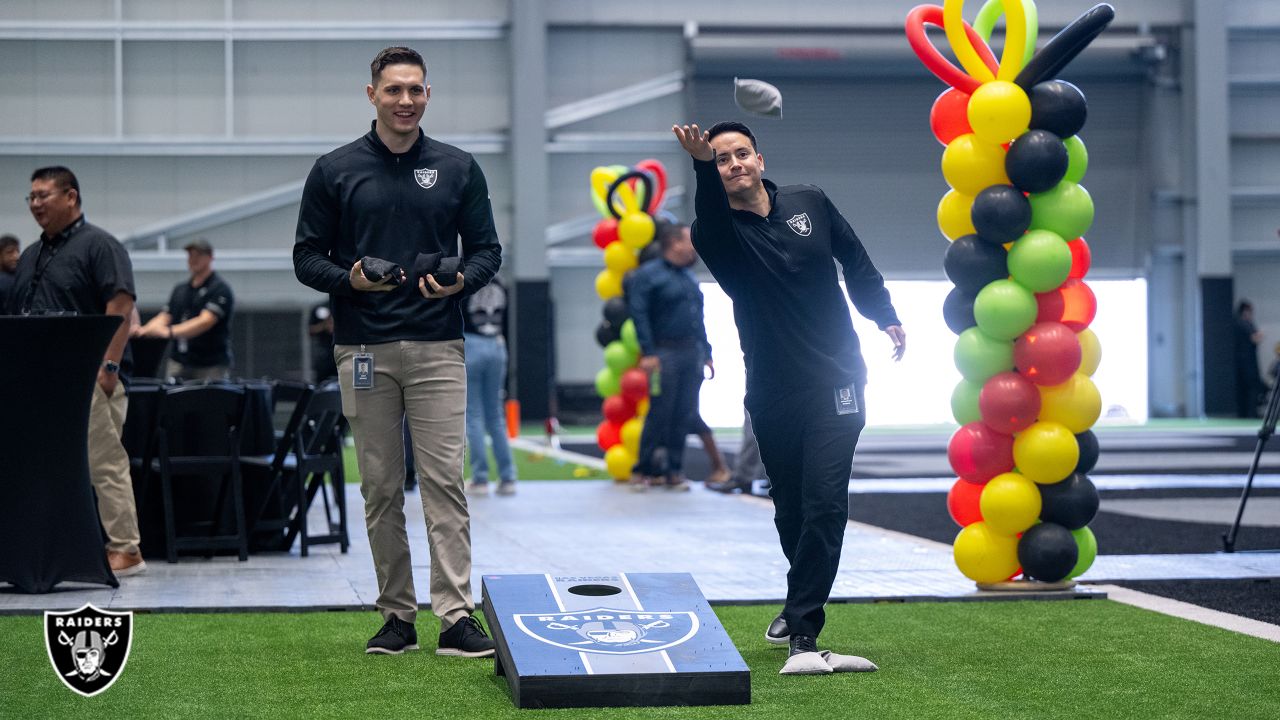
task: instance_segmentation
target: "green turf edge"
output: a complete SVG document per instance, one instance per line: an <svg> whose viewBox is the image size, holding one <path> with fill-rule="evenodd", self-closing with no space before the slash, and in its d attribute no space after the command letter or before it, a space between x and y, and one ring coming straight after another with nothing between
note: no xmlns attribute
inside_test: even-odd
<svg viewBox="0 0 1280 720"><path fill-rule="evenodd" d="M753 671L751 706L542 711L535 715L559 718L929 718L1273 718L1280 703L1280 645L1105 600L1075 602L929 603L830 606L821 646L869 657L881 665L878 673L801 677L778 676L785 650L766 645L761 635L777 606L723 606L714 608ZM130 662L116 685L97 698L81 698L60 685L46 657L39 617L0 617L0 715L17 718L112 717L150 718L297 717L530 718L530 711L515 710L491 662L439 657L430 652L437 627L434 618L422 616L417 624L425 651L398 657L364 656L360 649L380 622L371 612L278 614L139 614Z"/></svg>

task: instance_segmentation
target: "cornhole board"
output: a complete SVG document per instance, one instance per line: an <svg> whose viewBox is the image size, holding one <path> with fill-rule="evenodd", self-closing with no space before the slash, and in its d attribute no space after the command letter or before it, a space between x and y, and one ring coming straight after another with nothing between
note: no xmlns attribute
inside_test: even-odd
<svg viewBox="0 0 1280 720"><path fill-rule="evenodd" d="M487 575L482 578L483 609L497 646L496 673L505 679L516 708L545 708L749 704L751 673L689 573L621 573L589 576L521 574L517 575Z"/></svg>

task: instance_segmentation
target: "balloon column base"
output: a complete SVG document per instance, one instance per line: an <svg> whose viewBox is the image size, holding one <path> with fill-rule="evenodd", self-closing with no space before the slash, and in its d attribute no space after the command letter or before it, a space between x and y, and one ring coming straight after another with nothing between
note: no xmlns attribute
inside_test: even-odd
<svg viewBox="0 0 1280 720"><path fill-rule="evenodd" d="M998 592L1038 592L1068 590L1075 587L1077 583L1073 580L1066 580L1055 582L1047 582L1032 580L1013 580L993 583L975 583L979 590Z"/></svg>

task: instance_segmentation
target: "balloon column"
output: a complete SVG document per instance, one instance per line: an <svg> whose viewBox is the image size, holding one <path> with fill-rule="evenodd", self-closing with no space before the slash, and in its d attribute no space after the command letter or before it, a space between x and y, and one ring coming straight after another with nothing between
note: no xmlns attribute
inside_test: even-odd
<svg viewBox="0 0 1280 720"><path fill-rule="evenodd" d="M950 243L944 255L944 270L955 286L942 307L947 326L958 335L953 358L963 378L952 395L953 414L961 426L949 442L948 457L958 478L946 499L951 516L962 528L954 543L954 558L961 572L978 583L994 583L1018 577L1053 582L1078 576L1090 567L1098 547L1088 525L1098 510L1098 493L1087 476L1098 459L1098 444L1090 429L1102 410L1099 393L1090 378L1101 360L1098 339L1088 327L1096 311L1095 297L1083 280L1090 267L1090 247L1083 237L1093 221L1094 206L1081 181L1087 169L1088 155L1078 134L1086 119L1086 99L1076 86L1054 78L1112 21L1114 9L1101 3L1079 17L1036 52L1037 12L1033 0L987 0L971 26L962 19L963 0L946 0L943 6L921 5L911 10L905 23L908 41L925 66L951 87L936 99L928 121L935 136L945 147L940 166L950 189L938 203L937 224ZM925 34L925 25L941 26L963 71L944 59ZM987 43L996 19L1005 16L1005 40L999 63Z"/></svg>
<svg viewBox="0 0 1280 720"><path fill-rule="evenodd" d="M593 241L602 250L605 267L594 280L597 293L604 302L603 319L596 331L596 340L603 349L604 367L596 374L596 391L603 400L602 411L604 418L597 428L597 441L605 456L607 472L617 481L627 480L637 459L642 428L649 402L649 379L647 374L636 366L640 350L634 325L623 296L625 276L653 251L654 217L663 202L667 185L665 168L658 160L647 159L630 168L623 166L596 167L590 175L591 197L596 208L604 217L593 230Z"/></svg>

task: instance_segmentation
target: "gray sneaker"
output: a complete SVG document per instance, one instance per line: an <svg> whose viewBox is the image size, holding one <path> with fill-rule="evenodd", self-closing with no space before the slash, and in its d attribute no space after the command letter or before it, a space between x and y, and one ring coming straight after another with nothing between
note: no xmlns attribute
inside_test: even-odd
<svg viewBox="0 0 1280 720"><path fill-rule="evenodd" d="M511 496L516 494L516 481L502 481L498 486L497 491L497 495L502 496Z"/></svg>
<svg viewBox="0 0 1280 720"><path fill-rule="evenodd" d="M491 490L489 482L480 482L472 481L467 484L466 490L466 494L475 497L486 497L490 495Z"/></svg>

